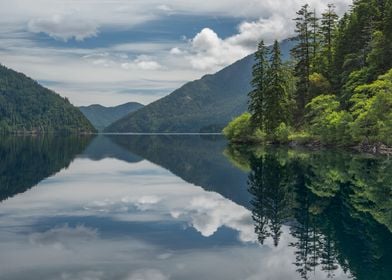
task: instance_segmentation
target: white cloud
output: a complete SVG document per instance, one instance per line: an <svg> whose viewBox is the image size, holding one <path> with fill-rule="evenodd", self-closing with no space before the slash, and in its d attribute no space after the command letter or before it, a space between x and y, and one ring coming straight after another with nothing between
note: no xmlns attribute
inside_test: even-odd
<svg viewBox="0 0 392 280"><path fill-rule="evenodd" d="M190 62L193 67L200 70L214 71L235 61L245 56L251 52L243 48L242 46L233 44L226 40L221 39L214 31L209 28L205 28L195 36L191 41L191 47L190 51L192 54L187 56L187 58Z"/></svg>
<svg viewBox="0 0 392 280"><path fill-rule="evenodd" d="M78 246L78 244L91 241L97 239L97 230L80 225L75 227L69 227L68 225L64 225L60 227L56 227L44 232L40 233L34 233L30 235L29 239L31 243L35 245L50 246L56 249L62 250L66 249L70 249L73 247Z"/></svg>
<svg viewBox="0 0 392 280"><path fill-rule="evenodd" d="M186 82L216 71L253 52L259 39L263 38L268 42L290 36L293 31L292 19L301 5L308 2L320 12L328 2L321 0L265 0L261 1L249 0L240 1L222 0L202 2L194 0L157 0L135 1L122 0L110 1L91 0L87 1L41 0L30 1L20 0L0 0L0 51L1 63L22 72L39 81L49 81L48 85L62 95L68 97L76 106L99 102L105 105L115 105L121 102L134 101L149 103L169 93ZM44 33L60 41L82 41L97 35L98 42L100 34L109 31L120 32L136 28L143 28L142 24L181 15L204 16L228 17L243 20L235 33L227 37L223 37L208 26L202 30L196 30L192 40L183 40L180 33L177 40L165 41L142 40L138 42L129 42L124 35L124 42L100 48L88 47L84 49L67 48L67 43L60 47L48 47L47 42L37 42L35 33ZM352 0L334 0L340 14L346 9ZM156 93L150 96L142 91L125 94L121 91L135 88L152 91ZM106 52L106 56L94 55Z"/></svg>
<svg viewBox="0 0 392 280"><path fill-rule="evenodd" d="M97 35L99 26L91 21L85 20L79 16L74 14L63 15L59 14L56 14L52 16L47 18L35 18L29 21L28 26L28 31L35 33L45 33L54 38L60 40L67 41L73 38L78 41L82 41L86 38L93 37Z"/></svg>
<svg viewBox="0 0 392 280"><path fill-rule="evenodd" d="M153 60L154 59L150 57L145 55L139 55L134 61L130 62L126 62L121 64L121 67L128 70L128 69L132 69L149 70L153 71L161 69L163 67L159 63Z"/></svg>
<svg viewBox="0 0 392 280"><path fill-rule="evenodd" d="M288 244L298 241L290 233L289 226L283 226L279 247L274 247L270 238L262 247L256 243L243 244L239 242L225 243L226 237L217 241L213 239L201 246L199 242L193 243L194 237L188 240L189 248L184 248L179 244L168 242L167 238L174 233L188 234L189 230L181 233L181 227L159 230L158 226L139 232L137 222L171 224L188 223L205 236L211 236L218 227L228 227L238 232L241 238L255 238L254 227L250 211L214 192L207 192L201 188L185 182L168 171L147 161L130 164L114 159L95 161L78 158L68 168L45 180L26 192L2 202L0 224L3 229L0 234L0 279L78 279L82 280L117 279L131 280L204 279L244 279L251 280L263 278L276 280L281 279L293 280L299 277L294 264L295 258L295 249ZM85 226L56 226L60 218L72 219L72 217L85 219L98 227L97 229ZM319 266L312 270L312 278L317 279L328 279L325 272L321 271ZM339 267L335 272L334 279L345 280L351 278ZM131 205L138 203L147 204L151 207L146 211L135 210ZM131 227L124 227L124 221L135 222ZM100 218L110 219L111 223L100 223ZM181 213L175 218L168 213Z"/></svg>
<svg viewBox="0 0 392 280"><path fill-rule="evenodd" d="M213 72L238 60L252 53L256 50L257 44L260 40L264 40L266 44L272 44L274 40L280 41L294 35L294 24L292 19L295 17L295 13L305 1L299 1L283 0L281 1L262 1L252 4L260 6L257 10L264 16L254 21L244 21L237 27L237 34L224 38L220 38L216 32L209 28L202 29L194 38L190 40L190 53L187 57L191 64L196 69ZM322 1L314 0L309 2L320 14L325 8L327 4ZM341 14L347 7L351 0L335 1L337 5L337 11ZM250 7L251 5L245 5L243 6ZM238 7L239 11L242 8Z"/></svg>
<svg viewBox="0 0 392 280"><path fill-rule="evenodd" d="M170 54L175 55L179 55L183 53L183 52L180 48L176 47L175 47L170 50Z"/></svg>

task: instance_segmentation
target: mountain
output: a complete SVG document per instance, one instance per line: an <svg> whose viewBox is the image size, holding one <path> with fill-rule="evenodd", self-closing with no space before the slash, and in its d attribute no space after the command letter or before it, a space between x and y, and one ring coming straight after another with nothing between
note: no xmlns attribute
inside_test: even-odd
<svg viewBox="0 0 392 280"><path fill-rule="evenodd" d="M213 75L207 75L198 80L186 84L169 95L148 105L141 109L117 121L105 129L106 132L214 132L220 132L225 125L235 117L241 114L247 110L247 94L250 90L250 83L252 75L252 67L254 63L254 55L250 55L236 62ZM281 45L283 58L287 61L293 42L289 40L284 40Z"/></svg>
<svg viewBox="0 0 392 280"><path fill-rule="evenodd" d="M91 124L77 108L72 105L67 99L42 86L35 81L21 73L12 70L0 65L0 133L19 132L74 132L85 133L94 132L95 130Z"/></svg>
<svg viewBox="0 0 392 280"><path fill-rule="evenodd" d="M102 131L106 127L114 122L139 109L145 106L141 104L136 102L130 102L124 104L113 107L105 107L101 105L93 104L95 105L85 106L79 107L79 108L85 116L94 126L97 130Z"/></svg>

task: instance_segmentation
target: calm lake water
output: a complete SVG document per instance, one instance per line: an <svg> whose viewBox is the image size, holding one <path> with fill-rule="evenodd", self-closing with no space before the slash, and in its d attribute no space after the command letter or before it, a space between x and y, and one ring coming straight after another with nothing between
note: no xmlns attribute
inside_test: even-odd
<svg viewBox="0 0 392 280"><path fill-rule="evenodd" d="M298 149L258 148L250 149L229 147L221 136L151 136L48 137L0 137L0 279L118 279L131 280L202 279L263 279L267 280L316 279L392 279L392 159L373 157L339 151L312 152Z"/></svg>

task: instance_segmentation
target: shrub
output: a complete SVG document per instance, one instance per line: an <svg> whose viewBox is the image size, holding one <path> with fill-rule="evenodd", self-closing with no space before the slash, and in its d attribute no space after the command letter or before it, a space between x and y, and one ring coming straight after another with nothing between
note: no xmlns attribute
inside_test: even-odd
<svg viewBox="0 0 392 280"><path fill-rule="evenodd" d="M288 143L289 141L290 132L290 128L284 123L283 122L275 129L274 136L275 140L279 143Z"/></svg>
<svg viewBox="0 0 392 280"><path fill-rule="evenodd" d="M265 134L260 129L254 128L251 123L251 115L248 113L244 113L232 121L223 129L223 133L230 141L235 142L261 142L265 138Z"/></svg>

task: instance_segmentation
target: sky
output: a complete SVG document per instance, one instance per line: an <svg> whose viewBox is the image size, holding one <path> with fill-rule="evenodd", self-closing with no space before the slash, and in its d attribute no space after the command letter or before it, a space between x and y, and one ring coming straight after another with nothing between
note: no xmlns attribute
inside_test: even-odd
<svg viewBox="0 0 392 280"><path fill-rule="evenodd" d="M352 2L351 0L243 0L239 1L229 0L200 1L192 0L21 0L0 0L0 63L17 71L22 72L65 97L77 106L95 104L111 106L133 101L148 104L168 94L185 83L215 72L255 51L258 41L262 39L269 43L276 39L281 40L293 36L295 12L304 4L308 3L320 13L330 2L334 3L339 14L344 13Z"/></svg>

